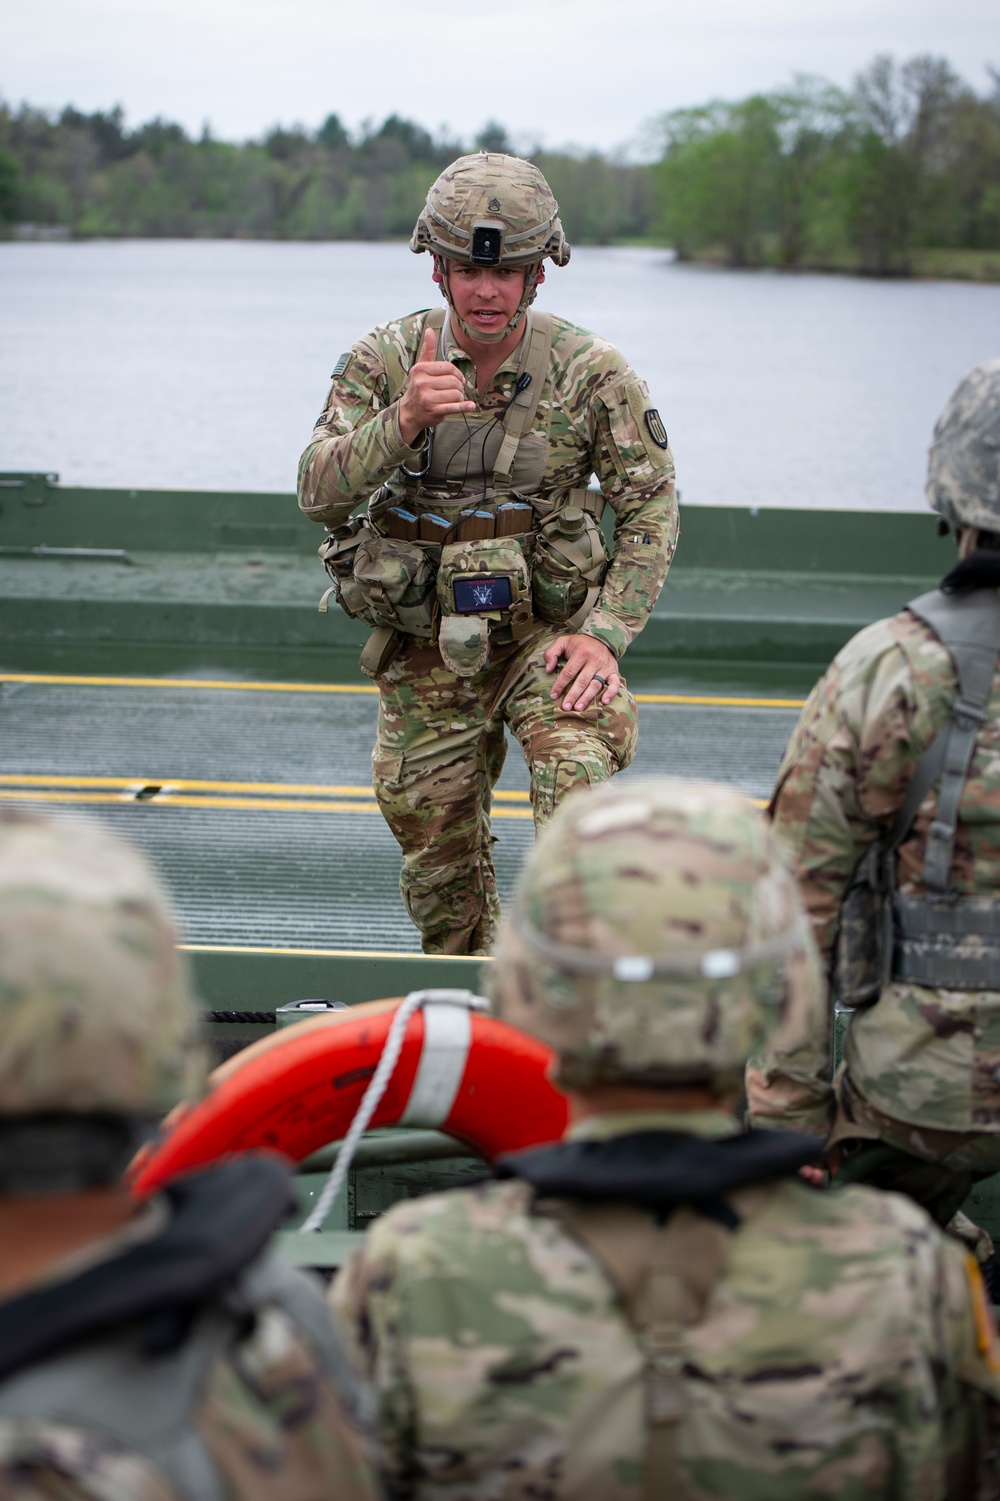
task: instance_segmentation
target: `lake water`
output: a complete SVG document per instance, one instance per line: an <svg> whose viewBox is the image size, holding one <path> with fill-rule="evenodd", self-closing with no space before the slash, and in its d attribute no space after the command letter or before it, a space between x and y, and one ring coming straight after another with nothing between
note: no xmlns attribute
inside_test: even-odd
<svg viewBox="0 0 1000 1501"><path fill-rule="evenodd" d="M402 244L123 241L70 244L0 244L0 470L57 470L66 484L289 491L338 354L369 326L435 300L428 257L413 257ZM1000 287L944 283L880 283L856 279L681 267L653 250L583 248L564 270L551 269L538 303L616 341L648 383L671 436L683 498L695 503L905 509L921 508L926 450L934 420L957 381L974 363L1000 354Z"/></svg>

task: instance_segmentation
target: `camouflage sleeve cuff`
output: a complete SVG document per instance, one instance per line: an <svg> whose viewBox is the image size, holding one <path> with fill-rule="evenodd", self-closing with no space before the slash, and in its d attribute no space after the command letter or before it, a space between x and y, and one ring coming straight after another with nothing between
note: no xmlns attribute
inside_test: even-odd
<svg viewBox="0 0 1000 1501"><path fill-rule="evenodd" d="M601 612L599 608L595 608L580 629L579 634L589 636L605 644L617 660L620 658L632 638L631 633L622 625Z"/></svg>
<svg viewBox="0 0 1000 1501"><path fill-rule="evenodd" d="M428 433L424 429L415 445L408 445L402 437L399 421L398 402L393 402L384 412L384 437L388 462L386 466L395 468L400 464L405 464L409 467L419 468L428 446Z"/></svg>

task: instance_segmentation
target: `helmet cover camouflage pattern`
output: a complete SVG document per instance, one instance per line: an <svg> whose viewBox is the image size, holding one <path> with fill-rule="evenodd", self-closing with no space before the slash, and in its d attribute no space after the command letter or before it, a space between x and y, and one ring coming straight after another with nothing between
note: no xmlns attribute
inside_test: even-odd
<svg viewBox="0 0 1000 1501"><path fill-rule="evenodd" d="M498 1016L551 1045L558 1054L557 1082L574 1089L601 1083L632 1083L657 1087L698 1083L726 1089L740 1080L746 1059L770 1040L797 1047L826 1026L820 965L791 871L768 823L742 794L722 786L667 779L629 779L576 793L559 809L529 856L519 882L513 914L502 931L488 984Z"/></svg>
<svg viewBox="0 0 1000 1501"><path fill-rule="evenodd" d="M474 265L474 235L477 227L495 230L501 239L493 263L503 266L530 266L548 256L559 266L565 265L571 256L558 215L558 205L541 171L530 162L502 153L481 152L460 157L442 172L429 190L425 206L418 219L409 245L416 254L428 250L440 256Z"/></svg>
<svg viewBox="0 0 1000 1501"><path fill-rule="evenodd" d="M435 256L443 293L461 330L477 343L500 343L520 325L537 292L538 268L546 255L561 267L570 259L570 248L564 236L555 199L541 171L530 162L502 153L483 152L457 158L433 183L411 238L409 247L417 254L429 249ZM449 283L448 261L506 268L525 267L524 287L517 309L502 329L489 333L471 328L456 310Z"/></svg>
<svg viewBox="0 0 1000 1501"><path fill-rule="evenodd" d="M205 1075L198 1023L184 957L176 948L177 933L167 898L142 855L95 823L4 809L0 813L0 1118L42 1114L90 1114L157 1119L183 1098L199 1091Z"/></svg>
<svg viewBox="0 0 1000 1501"><path fill-rule="evenodd" d="M1000 531L1000 358L978 365L959 384L938 420L930 449L926 493L930 506L955 526Z"/></svg>

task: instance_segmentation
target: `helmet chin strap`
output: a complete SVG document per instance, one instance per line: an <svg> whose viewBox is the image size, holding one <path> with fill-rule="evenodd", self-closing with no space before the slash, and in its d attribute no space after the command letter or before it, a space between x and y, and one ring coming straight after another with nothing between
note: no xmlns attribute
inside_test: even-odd
<svg viewBox="0 0 1000 1501"><path fill-rule="evenodd" d="M488 333L472 328L458 313L450 291L447 257L434 255L435 267L441 278L440 284L453 318L466 337L476 342L487 344L500 343L518 328L537 293L537 275L541 260L528 266L521 298L514 313L506 325L498 332Z"/></svg>

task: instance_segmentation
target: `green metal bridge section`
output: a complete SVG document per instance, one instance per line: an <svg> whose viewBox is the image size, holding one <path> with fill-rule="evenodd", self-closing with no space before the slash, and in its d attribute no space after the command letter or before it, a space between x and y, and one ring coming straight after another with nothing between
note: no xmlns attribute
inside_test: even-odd
<svg viewBox="0 0 1000 1501"><path fill-rule="evenodd" d="M326 677L336 653L355 657L366 629L335 611L320 617L314 607L327 581L314 555L322 530L301 516L292 496L63 488L52 475L0 473L0 626L7 662L89 662L94 669L175 671L185 666L229 663L274 677ZM682 507L681 545L667 585L644 632L629 652L628 669L633 678L676 670L707 672L713 682L733 673L740 682L802 681L863 624L892 611L941 575L951 554L935 533L935 518L923 515Z"/></svg>
<svg viewBox="0 0 1000 1501"><path fill-rule="evenodd" d="M478 987L480 960L423 958L398 895L399 852L378 812L369 778L377 695L356 664L366 629L336 610L320 616L315 607L327 581L314 553L322 531L299 515L293 496L62 488L55 475L2 473L0 488L0 800L95 815L148 850L174 893L219 1057L269 1033L277 1007L307 997L359 1002L428 986ZM935 584L953 556L930 516L683 507L680 550L650 622L628 654L624 669L640 703L640 753L626 776L656 773L716 778L766 800L790 729L815 678L852 633ZM288 1239L291 1254L314 1265L338 1265L353 1235L394 1199L470 1178L483 1169L460 1145L435 1133L372 1132L324 1235ZM532 835L526 771L515 743L498 787L494 808L500 898L507 898ZM983 1186L967 1207L992 1229L1000 1229L1000 1187ZM321 1186L333 1147L299 1176L303 1210Z"/></svg>

